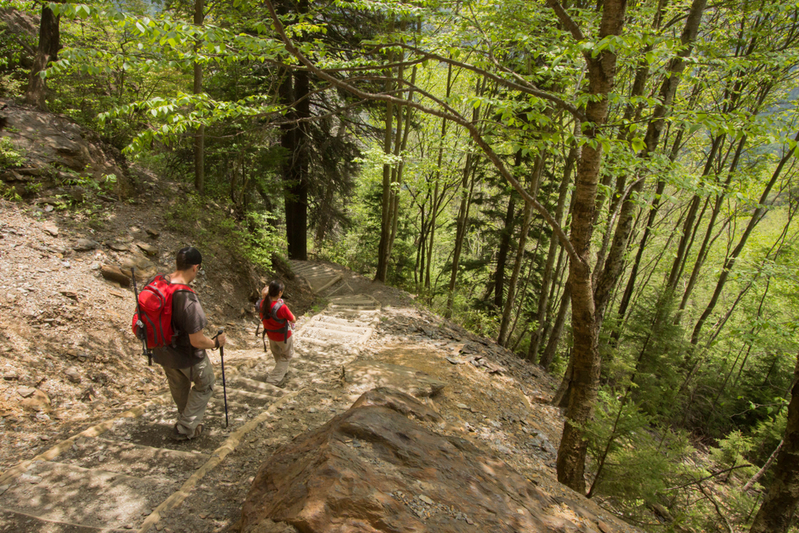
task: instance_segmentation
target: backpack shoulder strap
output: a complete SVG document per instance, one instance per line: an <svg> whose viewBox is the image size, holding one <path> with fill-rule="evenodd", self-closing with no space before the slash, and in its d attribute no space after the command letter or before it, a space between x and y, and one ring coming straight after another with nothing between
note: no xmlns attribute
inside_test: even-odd
<svg viewBox="0 0 799 533"><path fill-rule="evenodd" d="M284 305L285 304L281 301L277 301L273 307L272 305L271 313L270 313L272 318L276 321L281 322L285 322L286 320L287 319L282 319L277 317L277 313Z"/></svg>

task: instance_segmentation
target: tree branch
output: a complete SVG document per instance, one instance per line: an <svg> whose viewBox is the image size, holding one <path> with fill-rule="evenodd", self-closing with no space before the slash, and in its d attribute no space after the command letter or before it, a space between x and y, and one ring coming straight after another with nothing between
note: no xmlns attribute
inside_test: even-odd
<svg viewBox="0 0 799 533"><path fill-rule="evenodd" d="M315 75L360 98L394 103L399 105L412 107L428 114L451 121L465 128L470 134L474 141L486 155L503 177L547 222L552 228L572 261L588 266L575 250L565 232L546 209L516 180L497 154L480 134L477 128L454 110L448 112L428 107L416 102L395 97L386 94L366 92L326 73L315 65L296 48L291 40L286 34L283 26L278 17L271 0L267 0L266 5L269 11L276 31L289 53L295 57Z"/></svg>
<svg viewBox="0 0 799 533"><path fill-rule="evenodd" d="M579 27L557 0L547 0L546 2L549 7L553 9L558 18L561 22L577 41L582 41L586 39Z"/></svg>
<svg viewBox="0 0 799 533"><path fill-rule="evenodd" d="M464 69L474 72L505 86L509 88L547 100L553 103L557 106L567 111L580 121L587 122L586 117L579 109L557 96L537 88L514 73L512 73L519 83L503 78L473 65L425 51L413 46L402 43L396 43L388 45L384 45L378 48L389 47L400 47L417 53L428 59L432 59Z"/></svg>

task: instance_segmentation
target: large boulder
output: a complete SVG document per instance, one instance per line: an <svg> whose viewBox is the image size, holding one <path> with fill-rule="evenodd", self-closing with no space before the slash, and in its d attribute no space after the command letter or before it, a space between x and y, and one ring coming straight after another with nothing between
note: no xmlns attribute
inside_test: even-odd
<svg viewBox="0 0 799 533"><path fill-rule="evenodd" d="M283 532L287 525L305 533L404 532L533 532L600 531L595 516L581 516L577 509L564 514L560 505L542 493L530 482L500 460L463 439L439 435L422 424L437 422L438 416L432 409L409 395L388 389L379 389L366 393L346 412L314 431L300 436L277 451L259 470L243 507L241 529L243 533Z"/></svg>

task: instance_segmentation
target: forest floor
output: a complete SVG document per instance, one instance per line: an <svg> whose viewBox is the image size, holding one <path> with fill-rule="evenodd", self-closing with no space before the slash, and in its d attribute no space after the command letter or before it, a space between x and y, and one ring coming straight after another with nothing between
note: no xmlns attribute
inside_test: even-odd
<svg viewBox="0 0 799 533"><path fill-rule="evenodd" d="M7 471L22 462L36 490L44 490L42 461L27 462L71 437L64 461L88 445L88 438L73 438L80 432L115 419L108 434L143 447L169 446L176 452L209 454L231 436L219 407L219 382L206 421L208 432L203 438L174 446L167 442L173 410L159 366L148 366L129 328L134 305L133 290L102 278L101 266L138 264L143 271L171 271L174 251L185 244L183 234L171 230L164 214L181 198L181 185L169 185L174 188L173 200L149 201L146 195L131 203L106 205L100 223L88 227L85 213L0 201L0 470ZM157 531L235 531L243 503L258 468L276 449L344 412L363 391L362 383L344 389L335 377L348 365L365 363L411 367L447 385L430 402L446 422L443 432L461 436L504 461L568 511L567 516L594 516L593 530L634 531L600 507L558 484L555 475L555 457L564 420L560 410L547 404L556 384L552 377L495 344L424 310L410 294L366 279L336 265L318 263L341 277L321 295L315 295L309 283L286 268L276 273L287 281L286 302L298 318L298 337L323 315L329 302L352 295L374 299L381 310L369 339L355 351L319 348L319 343L301 348L285 391L304 392L281 401L235 448L185 503L158 515ZM209 332L222 325L227 329L226 363L233 377L238 367L267 371L271 360L254 334L256 322L252 309L253 297L268 278L218 250L208 250L196 288L209 318ZM142 517L151 516L158 504L148 501L139 517L119 523L121 530L140 526ZM234 414L240 424L258 417L253 393L244 414ZM30 516L5 521L3 531L25 531ZM135 424L116 418L141 405ZM0 488L10 498L15 489L11 481ZM211 357L218 366L218 352Z"/></svg>

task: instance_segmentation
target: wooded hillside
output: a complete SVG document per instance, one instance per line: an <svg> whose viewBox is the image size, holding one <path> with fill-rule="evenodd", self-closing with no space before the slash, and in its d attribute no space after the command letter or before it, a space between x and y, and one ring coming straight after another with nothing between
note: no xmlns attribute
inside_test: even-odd
<svg viewBox="0 0 799 533"><path fill-rule="evenodd" d="M412 292L432 310L498 342L564 380L555 400L568 417L557 458L559 482L601 501L629 520L653 531L788 531L796 527L799 495L799 380L797 184L799 9L795 1L581 0L384 2L379 0L184 1L48 2L0 1L0 95L67 116L96 132L143 168L185 181L229 210L231 227L249 232L248 258L268 262L274 251L291 259L326 258ZM0 165L7 170L24 164L25 153L7 129L0 131ZM63 186L112 187L121 198L135 184L74 174ZM0 190L7 200L38 194L33 183ZM723 502L703 487L704 479L725 483ZM714 467L704 468L693 462L697 450L710 453ZM93 210L91 204L71 198L60 208ZM664 521L653 523L652 509L658 509Z"/></svg>

